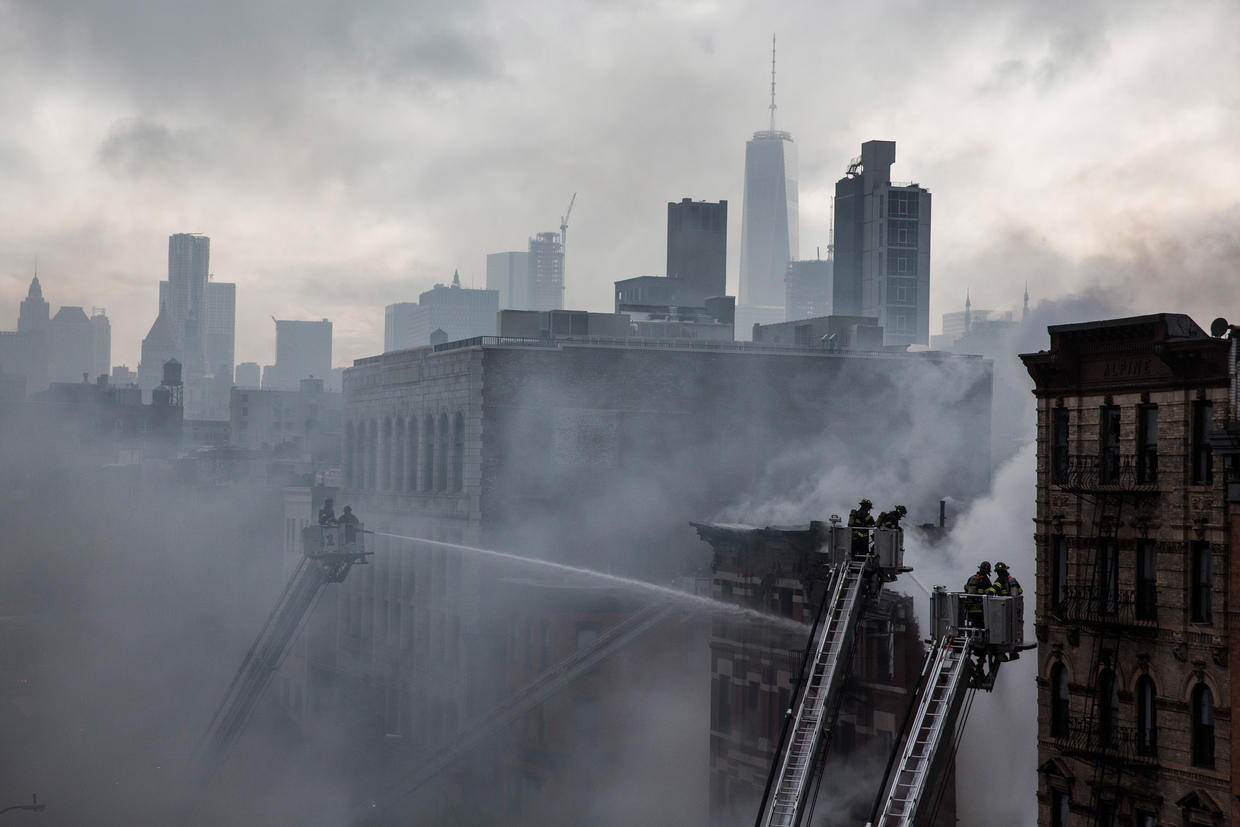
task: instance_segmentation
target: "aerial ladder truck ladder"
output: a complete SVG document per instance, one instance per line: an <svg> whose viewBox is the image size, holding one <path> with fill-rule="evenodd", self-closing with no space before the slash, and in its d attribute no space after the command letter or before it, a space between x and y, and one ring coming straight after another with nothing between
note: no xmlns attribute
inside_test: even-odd
<svg viewBox="0 0 1240 827"><path fill-rule="evenodd" d="M326 584L342 582L355 564L364 564L371 553L365 550L363 526L359 523L305 527L302 533L303 555L259 634L247 652L222 701L198 744L197 754L204 771L209 774L217 768L241 734L269 682L283 660L290 643Z"/></svg>
<svg viewBox="0 0 1240 827"><path fill-rule="evenodd" d="M844 682L851 663L858 622L867 604L876 596L883 582L893 580L897 573L910 570L903 566L903 530L843 526L837 516L832 516L827 549L831 573L820 619L816 623L811 641L808 670L803 668L800 678L801 689L792 708L787 711L784 731L774 760L756 823L757 827L790 827L809 823L829 741L838 717ZM866 540L854 547L854 531L867 532Z"/></svg>
<svg viewBox="0 0 1240 827"><path fill-rule="evenodd" d="M1023 643L1023 597L951 593L936 585L931 598L931 627L936 643L926 662L917 709L905 734L896 762L889 770L868 827L924 827L932 823L939 799L937 782L941 780L954 755L958 732L963 728L968 712L968 705L977 689L992 690L1000 663L1015 658L1021 649L1033 648Z"/></svg>

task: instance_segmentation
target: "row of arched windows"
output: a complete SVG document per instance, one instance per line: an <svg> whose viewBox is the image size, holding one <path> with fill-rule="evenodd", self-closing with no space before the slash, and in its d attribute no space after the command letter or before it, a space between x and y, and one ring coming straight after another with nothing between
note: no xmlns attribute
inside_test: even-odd
<svg viewBox="0 0 1240 827"><path fill-rule="evenodd" d="M1204 681L1197 681L1190 693L1190 717L1191 761L1194 766L1212 768L1215 764L1213 692ZM1098 673L1097 697L1093 699L1095 712L1091 741L1103 749L1120 747L1122 731L1118 683L1114 670L1107 668ZM1157 754L1158 731L1156 686L1151 675L1142 675L1136 682L1134 699L1135 725L1131 738L1136 752L1141 755L1153 756ZM1052 666L1050 673L1051 717L1051 737L1070 738L1072 728L1069 687L1067 669L1061 661ZM1125 733L1122 740L1129 740Z"/></svg>
<svg viewBox="0 0 1240 827"><path fill-rule="evenodd" d="M346 488L382 491L431 493L436 492L462 492L464 484L465 419L461 411L450 415L446 413L374 418L348 423L344 434L343 470Z"/></svg>

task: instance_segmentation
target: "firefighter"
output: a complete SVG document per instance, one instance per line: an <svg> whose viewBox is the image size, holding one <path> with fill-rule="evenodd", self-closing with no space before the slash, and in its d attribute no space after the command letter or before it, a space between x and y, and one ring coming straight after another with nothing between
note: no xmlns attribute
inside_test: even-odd
<svg viewBox="0 0 1240 827"><path fill-rule="evenodd" d="M318 521L320 526L333 526L337 525L337 521L334 510L334 502L332 498L326 498L324 503L318 514Z"/></svg>
<svg viewBox="0 0 1240 827"><path fill-rule="evenodd" d="M852 531L852 552L854 556L867 554L869 550L869 531L864 529L875 527L875 519L870 512L873 506L871 500L865 498L860 500L858 508L850 511L848 526L860 529Z"/></svg>
<svg viewBox="0 0 1240 827"><path fill-rule="evenodd" d="M891 511L881 512L877 520L877 528L896 529L900 528L900 521L907 515L907 509L902 505L895 505Z"/></svg>
<svg viewBox="0 0 1240 827"><path fill-rule="evenodd" d="M991 564L987 561L982 561L979 565L976 573L966 580L964 589L967 594L985 594L992 585L990 577L991 569Z"/></svg>
<svg viewBox="0 0 1240 827"><path fill-rule="evenodd" d="M351 506L346 505L343 510L338 522L345 528L345 534L344 543L351 544L355 542L357 526L361 523L352 511Z"/></svg>
<svg viewBox="0 0 1240 827"><path fill-rule="evenodd" d="M984 627L984 621L981 595L985 594L991 587L991 566L989 561L982 561L978 566L977 572L966 581L965 592L969 595L975 595L975 597L966 598L966 622L968 626L979 628Z"/></svg>
<svg viewBox="0 0 1240 827"><path fill-rule="evenodd" d="M1002 596L1010 596L1021 595L1023 591L1018 581L1010 575L1009 567L1003 562L997 562L994 567L995 578L993 582L985 592L987 594Z"/></svg>

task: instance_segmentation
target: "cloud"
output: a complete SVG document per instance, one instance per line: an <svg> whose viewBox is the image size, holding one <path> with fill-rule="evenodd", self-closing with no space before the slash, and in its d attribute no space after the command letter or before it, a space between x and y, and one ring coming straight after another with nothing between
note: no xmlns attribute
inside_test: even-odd
<svg viewBox="0 0 1240 827"><path fill-rule="evenodd" d="M207 152L200 137L188 131L173 130L161 124L139 119L125 119L116 123L98 149L99 162L115 175L139 178L150 175L156 175L164 177L206 172L205 165Z"/></svg>

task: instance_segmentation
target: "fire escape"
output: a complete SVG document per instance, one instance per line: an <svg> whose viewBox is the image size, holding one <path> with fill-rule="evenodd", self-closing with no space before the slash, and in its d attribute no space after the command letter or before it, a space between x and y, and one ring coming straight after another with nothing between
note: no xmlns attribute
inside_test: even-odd
<svg viewBox="0 0 1240 827"><path fill-rule="evenodd" d="M1092 638L1093 648L1087 680L1087 695L1083 715L1069 715L1067 729L1054 736L1062 755L1076 757L1093 765L1092 802L1087 824L1108 827L1116 823L1125 775L1137 777L1157 763L1153 731L1142 733L1135 727L1120 726L1118 676L1136 667L1134 643L1157 634L1156 601L1152 581L1138 580L1136 589L1119 588L1119 540L1125 514L1132 525L1141 526L1138 510L1158 496L1156 451L1143 451L1134 456L1119 453L1119 407L1103 405L1098 454L1066 456L1066 446L1052 454L1052 489L1079 497L1081 521L1074 547L1067 548L1074 560L1075 577L1070 579L1063 599L1047 607L1050 615L1071 628L1069 639Z"/></svg>

